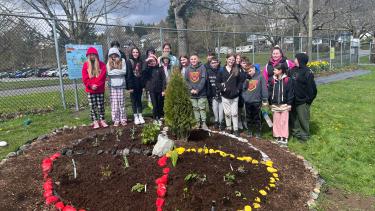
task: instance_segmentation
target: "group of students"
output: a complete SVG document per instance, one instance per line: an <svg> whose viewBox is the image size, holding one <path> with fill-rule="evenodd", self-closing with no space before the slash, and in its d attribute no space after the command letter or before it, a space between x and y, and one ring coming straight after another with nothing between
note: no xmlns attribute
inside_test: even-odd
<svg viewBox="0 0 375 211"><path fill-rule="evenodd" d="M190 95L195 118L197 122L197 126L208 130L206 113L208 105L214 116L214 127L217 129L226 130L239 137L241 130L247 128L249 136L259 138L261 134L262 123L261 116L262 111L270 108L273 113L273 135L281 145L287 145L290 124L293 136L302 140L307 140L310 135L309 128L310 106L316 96L317 92L313 74L307 66L308 56L303 53L297 54L294 61L287 60L281 49L277 46L272 49L272 54L268 63L261 72L259 66L251 63L248 58L237 54L228 54L224 65L220 66L220 61L212 53L208 54L206 64L201 63L198 54L192 54L191 56L181 55L178 60L171 52L171 44L165 43L162 47L163 51L162 56L157 57L154 49L147 50L145 57L142 57L140 50L135 47L130 50L129 59L119 50L120 46L118 42L112 42L107 55L107 65L99 60L98 53L95 48L89 48L86 55L88 59L84 64L82 70L82 80L85 85L91 109L91 116L93 123L93 128L106 127L108 126L104 119L104 93L106 77L108 75L108 85L110 89L110 97L112 113L112 119L114 126L127 125L127 116L125 112L125 89L130 92L134 116L134 124L145 124L142 114L142 97L144 89L148 92L152 103L154 123L161 124L164 115L163 106L166 87L174 67L178 67L187 84ZM291 118L288 117L291 111Z"/></svg>

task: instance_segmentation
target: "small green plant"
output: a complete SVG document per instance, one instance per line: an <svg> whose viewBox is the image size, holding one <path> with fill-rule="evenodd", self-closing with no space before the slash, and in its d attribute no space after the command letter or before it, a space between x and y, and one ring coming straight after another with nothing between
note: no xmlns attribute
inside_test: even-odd
<svg viewBox="0 0 375 211"><path fill-rule="evenodd" d="M123 155L123 164L125 169L129 167L129 163L126 155Z"/></svg>
<svg viewBox="0 0 375 211"><path fill-rule="evenodd" d="M122 136L122 130L121 129L117 129L116 132L116 139L119 143L120 141L120 136Z"/></svg>
<svg viewBox="0 0 375 211"><path fill-rule="evenodd" d="M186 186L183 190L183 198L187 198L187 197L189 193L188 194L188 189Z"/></svg>
<svg viewBox="0 0 375 211"><path fill-rule="evenodd" d="M188 183L189 182L197 181L202 184L207 181L207 176L204 174L200 176L199 174L195 173L192 173L188 174L186 177L185 175L184 181Z"/></svg>
<svg viewBox="0 0 375 211"><path fill-rule="evenodd" d="M234 183L235 179L235 175L229 172L224 176L224 183L225 181L227 185L230 185Z"/></svg>
<svg viewBox="0 0 375 211"><path fill-rule="evenodd" d="M146 192L146 184L136 183L136 185L135 185L131 188L131 192L135 192L135 191L140 193L141 192Z"/></svg>
<svg viewBox="0 0 375 211"><path fill-rule="evenodd" d="M242 200L247 200L247 198L239 191L235 191L236 198L237 197L244 199Z"/></svg>
<svg viewBox="0 0 375 211"><path fill-rule="evenodd" d="M151 144L155 143L160 130L160 126L150 123L152 124L146 124L143 128L141 136L142 140L142 144Z"/></svg>
<svg viewBox="0 0 375 211"><path fill-rule="evenodd" d="M134 124L131 130L130 128L131 134L131 139L134 140L135 140L135 134L136 130Z"/></svg>
<svg viewBox="0 0 375 211"><path fill-rule="evenodd" d="M108 165L105 167L102 166L101 169L101 173L103 177L110 177L112 174L112 172L110 168L110 165Z"/></svg>
<svg viewBox="0 0 375 211"><path fill-rule="evenodd" d="M170 157L172 164L173 167L176 167L179 154L178 156L178 153L174 150L170 153Z"/></svg>
<svg viewBox="0 0 375 211"><path fill-rule="evenodd" d="M246 170L244 166L242 165L238 167L237 170L238 172L244 174L242 173L246 173Z"/></svg>
<svg viewBox="0 0 375 211"><path fill-rule="evenodd" d="M92 143L93 147L98 147L99 146L98 137L96 137L94 142Z"/></svg>

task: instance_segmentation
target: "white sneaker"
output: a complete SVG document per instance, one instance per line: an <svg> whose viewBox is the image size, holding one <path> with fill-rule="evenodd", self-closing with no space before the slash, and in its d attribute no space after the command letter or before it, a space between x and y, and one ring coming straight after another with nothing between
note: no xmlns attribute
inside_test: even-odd
<svg viewBox="0 0 375 211"><path fill-rule="evenodd" d="M137 114L134 114L134 124L138 125L141 124L139 118Z"/></svg>
<svg viewBox="0 0 375 211"><path fill-rule="evenodd" d="M0 147L4 147L8 145L7 142L3 141L0 141Z"/></svg>
<svg viewBox="0 0 375 211"><path fill-rule="evenodd" d="M144 118L143 118L142 114L139 114L138 116L140 124L144 124L145 122Z"/></svg>

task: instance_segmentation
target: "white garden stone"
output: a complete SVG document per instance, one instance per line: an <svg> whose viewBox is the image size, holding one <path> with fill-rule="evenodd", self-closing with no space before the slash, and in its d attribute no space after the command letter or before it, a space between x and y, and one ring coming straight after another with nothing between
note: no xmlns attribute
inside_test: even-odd
<svg viewBox="0 0 375 211"><path fill-rule="evenodd" d="M160 157L167 153L169 151L173 148L174 144L173 140L169 139L167 136L160 134L159 133L157 143L155 145L152 152L153 155L156 155Z"/></svg>

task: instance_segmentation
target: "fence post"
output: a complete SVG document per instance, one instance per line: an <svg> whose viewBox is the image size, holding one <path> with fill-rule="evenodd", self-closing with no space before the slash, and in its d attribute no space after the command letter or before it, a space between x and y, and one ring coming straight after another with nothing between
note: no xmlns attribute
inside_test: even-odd
<svg viewBox="0 0 375 211"><path fill-rule="evenodd" d="M255 39L252 39L252 62L254 65L255 61Z"/></svg>
<svg viewBox="0 0 375 211"><path fill-rule="evenodd" d="M316 45L317 49L317 60L318 62L320 58L319 53L319 44Z"/></svg>
<svg viewBox="0 0 375 211"><path fill-rule="evenodd" d="M160 28L160 47L162 51L163 51L162 47L164 42L163 37L163 30L164 29Z"/></svg>
<svg viewBox="0 0 375 211"><path fill-rule="evenodd" d="M332 70L332 61L330 53L331 55L331 46L332 42L331 44L331 38L329 38L329 56L330 70Z"/></svg>
<svg viewBox="0 0 375 211"><path fill-rule="evenodd" d="M221 55L220 57L221 53L221 48L220 44L221 46L220 41L220 33L219 32L217 33L218 37L218 46L217 47L218 51L217 55L218 53L218 60L221 61Z"/></svg>
<svg viewBox="0 0 375 211"><path fill-rule="evenodd" d="M341 66L343 66L343 49L342 51L343 45L343 40L340 44L340 55L341 53L340 58L341 62L340 60Z"/></svg>
<svg viewBox="0 0 375 211"><path fill-rule="evenodd" d="M55 46L56 54L57 63L59 74L60 89L61 95L62 104L64 109L66 109L66 104L64 92L63 80L62 79L62 74L60 60L59 50L57 37L56 26L56 20L53 20L53 30Z"/></svg>
<svg viewBox="0 0 375 211"><path fill-rule="evenodd" d="M360 63L360 55L359 54L361 46L361 40L359 39L357 51L357 58L358 56L357 61L358 66Z"/></svg>

